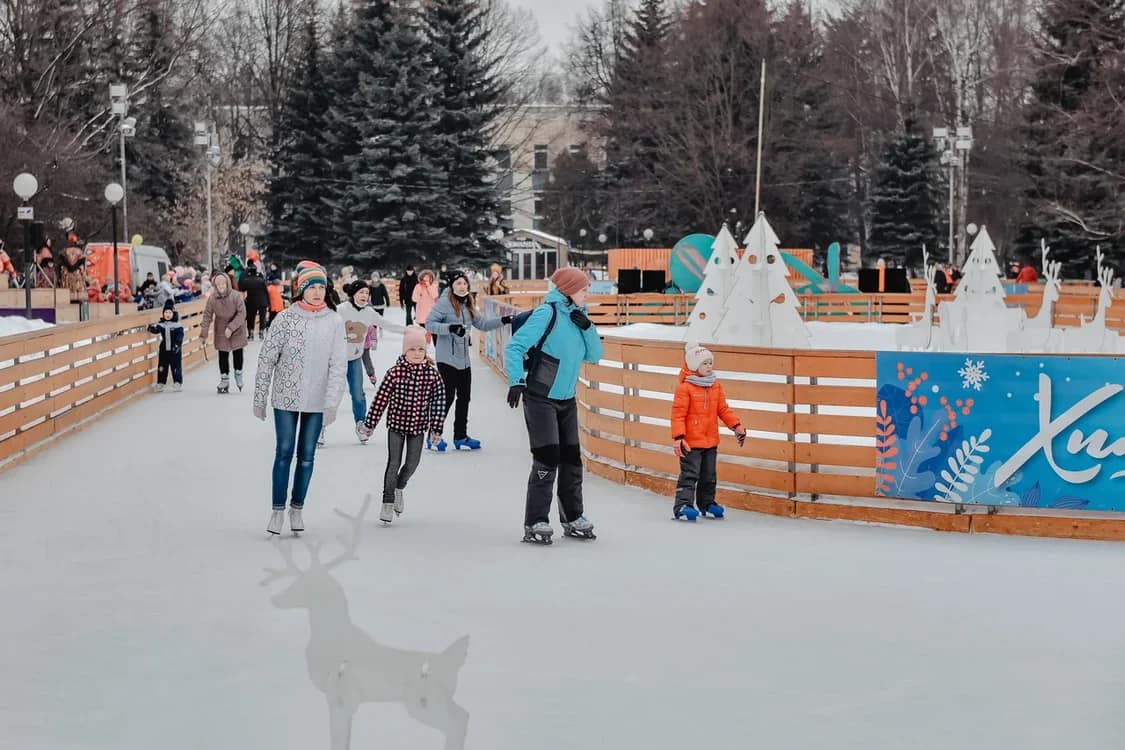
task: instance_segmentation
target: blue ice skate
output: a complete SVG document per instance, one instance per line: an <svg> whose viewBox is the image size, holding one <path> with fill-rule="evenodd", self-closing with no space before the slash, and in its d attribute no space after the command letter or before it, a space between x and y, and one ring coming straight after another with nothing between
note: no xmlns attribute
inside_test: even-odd
<svg viewBox="0 0 1125 750"><path fill-rule="evenodd" d="M718 504L713 503L707 507L703 513L704 517L710 516L716 519L723 519L725 511L724 507Z"/></svg>
<svg viewBox="0 0 1125 750"><path fill-rule="evenodd" d="M699 516L699 512L693 506L685 505L675 509L675 519L685 521L695 522Z"/></svg>

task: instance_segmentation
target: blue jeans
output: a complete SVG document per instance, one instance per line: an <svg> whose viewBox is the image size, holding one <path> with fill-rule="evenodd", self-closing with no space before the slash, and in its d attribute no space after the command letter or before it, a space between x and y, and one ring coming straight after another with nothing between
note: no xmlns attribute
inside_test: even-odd
<svg viewBox="0 0 1125 750"><path fill-rule="evenodd" d="M348 362L347 369L347 381L351 398L354 423L365 419L367 409L363 385L365 377L362 357Z"/></svg>
<svg viewBox="0 0 1125 750"><path fill-rule="evenodd" d="M272 506L276 511L285 508L290 473L295 447L297 452L297 467L294 473L290 507L303 508L313 469L317 442L323 423L323 413L303 413L274 409L276 448L272 476Z"/></svg>

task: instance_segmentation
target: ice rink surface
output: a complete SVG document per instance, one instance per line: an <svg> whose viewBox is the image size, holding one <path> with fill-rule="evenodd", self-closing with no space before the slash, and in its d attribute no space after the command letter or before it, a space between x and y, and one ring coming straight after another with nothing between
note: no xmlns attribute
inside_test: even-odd
<svg viewBox="0 0 1125 750"><path fill-rule="evenodd" d="M327 689L339 706L361 694L378 699L355 710L351 748L461 748L457 717L468 714L465 748L496 750L595 748L946 749L1107 749L1125 747L1125 544L979 536L785 519L732 511L724 522L673 523L670 500L588 476L585 504L600 537L595 543L560 538L547 549L519 543L529 457L521 413L506 408L505 388L484 364L476 367L470 432L485 443L480 453L425 454L400 520L384 528L370 509L351 557L342 553L352 525L333 510L355 514L368 491L378 493L385 459L385 431L363 447L354 438L347 398L317 460L302 539L267 539L273 428L252 418L250 391L217 397L215 363L187 374L185 392L147 397L0 476L0 749L26 750L332 749ZM375 359L381 375L399 352L399 337L387 336ZM303 572L262 585L266 568L285 568L284 551ZM464 664L456 656L458 640L469 636ZM323 563L345 557L331 569L309 563L312 553Z"/></svg>

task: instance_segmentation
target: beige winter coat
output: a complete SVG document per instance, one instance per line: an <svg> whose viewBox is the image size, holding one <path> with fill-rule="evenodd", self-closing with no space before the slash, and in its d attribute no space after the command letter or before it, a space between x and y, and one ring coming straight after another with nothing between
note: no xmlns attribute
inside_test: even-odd
<svg viewBox="0 0 1125 750"><path fill-rule="evenodd" d="M240 292L229 290L222 296L213 290L206 305L200 330L207 336L214 319L214 348L218 351L232 351L243 348L248 344L245 303ZM225 332L228 327L232 334L228 337Z"/></svg>

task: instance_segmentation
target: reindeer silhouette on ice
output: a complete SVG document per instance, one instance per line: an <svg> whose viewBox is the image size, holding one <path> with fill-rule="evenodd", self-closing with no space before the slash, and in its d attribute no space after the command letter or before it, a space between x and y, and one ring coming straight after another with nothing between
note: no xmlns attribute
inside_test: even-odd
<svg viewBox="0 0 1125 750"><path fill-rule="evenodd" d="M445 750L463 750L470 714L454 701L458 675L467 655L469 636L459 639L440 654L401 650L378 644L351 621L346 593L330 572L345 561L356 560L355 552L372 496L368 494L357 516L334 511L351 523L351 539L340 539L344 551L325 564L319 560L320 545L301 542L309 551L310 565L303 570L296 564L290 544L280 540L275 543L287 567L280 569L265 569L269 576L261 582L264 586L277 580L294 579L287 588L270 599L279 609L303 608L309 612L310 634L306 657L310 678L327 699L330 716L331 750L349 750L354 714L362 703L402 703L410 717L445 734Z"/></svg>

